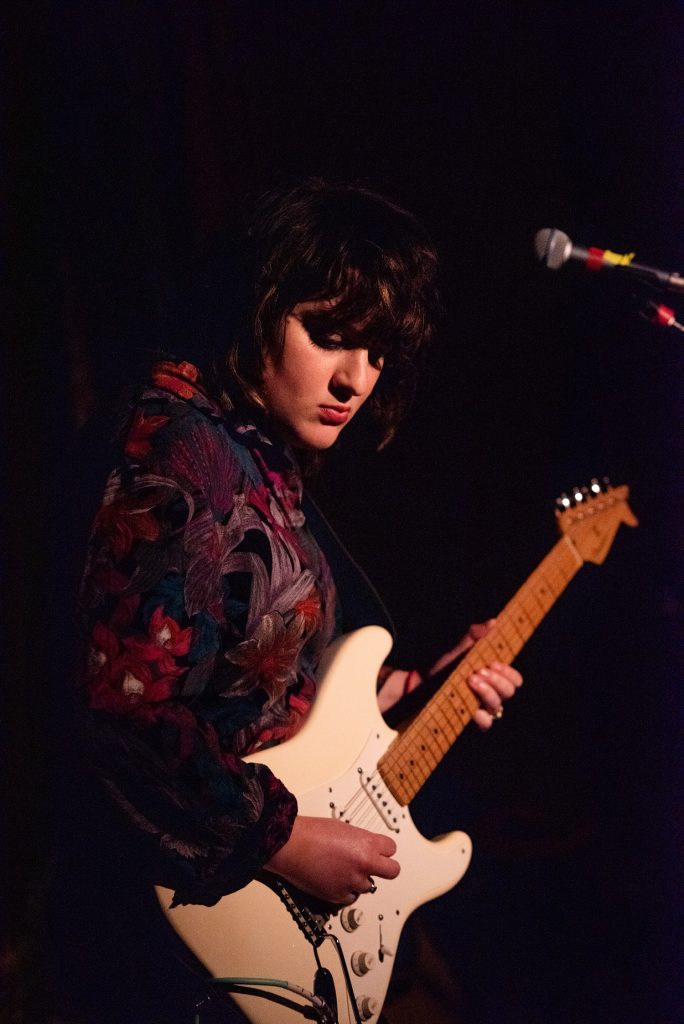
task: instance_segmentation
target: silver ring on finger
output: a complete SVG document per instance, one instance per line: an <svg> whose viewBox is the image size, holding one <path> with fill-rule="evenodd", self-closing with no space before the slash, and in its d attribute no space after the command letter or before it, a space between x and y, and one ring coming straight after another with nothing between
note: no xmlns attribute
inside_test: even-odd
<svg viewBox="0 0 684 1024"><path fill-rule="evenodd" d="M373 878L369 876L370 887L368 891L370 894L374 894L377 890L377 886Z"/></svg>
<svg viewBox="0 0 684 1024"><path fill-rule="evenodd" d="M492 717L493 720L498 720L502 718L504 713L504 708L502 703L495 709L490 709L489 713Z"/></svg>

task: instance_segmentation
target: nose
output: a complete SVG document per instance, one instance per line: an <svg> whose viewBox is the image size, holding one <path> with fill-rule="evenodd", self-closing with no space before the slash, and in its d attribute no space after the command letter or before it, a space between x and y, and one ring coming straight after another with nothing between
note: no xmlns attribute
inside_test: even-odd
<svg viewBox="0 0 684 1024"><path fill-rule="evenodd" d="M340 349L340 356L333 375L331 383L332 390L336 393L342 393L349 395L361 396L365 394L369 385L369 375L370 367L367 349L360 348Z"/></svg>

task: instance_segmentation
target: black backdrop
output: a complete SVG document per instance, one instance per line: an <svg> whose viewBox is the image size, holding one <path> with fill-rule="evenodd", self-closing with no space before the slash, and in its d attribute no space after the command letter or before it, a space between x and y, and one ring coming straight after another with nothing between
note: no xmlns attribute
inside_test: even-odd
<svg viewBox="0 0 684 1024"><path fill-rule="evenodd" d="M623 282L564 270L555 275L534 266L530 242L538 227L558 225L579 241L637 253L644 262L684 270L682 106L684 22L680 3L547 3L321 2L27 4L9 18L6 46L10 373L4 388L10 499L6 504L8 670L5 675L8 884L4 900L11 921L8 967L18 958L26 905L36 900L56 801L51 780L65 740L59 728L73 589L94 482L75 464L75 429L116 390L148 329L170 309L187 261L248 197L296 176L318 174L366 183L411 208L427 224L442 254L447 319L414 411L393 448L369 457L352 435L333 456L312 489L382 593L399 627L397 661L420 664L455 640L469 623L495 614L554 541L552 501L558 492L598 474L631 484L638 531L622 530L603 569L585 569L519 660L527 684L490 736L466 736L416 802L416 816L427 832L467 826L475 842L474 864L457 890L419 913L420 926L448 966L437 982L421 982L426 1000L441 991L447 1019L466 1024L671 1021L679 1018L676 869L681 852L680 759L682 656L682 346L677 331L658 331L638 317L639 297Z"/></svg>

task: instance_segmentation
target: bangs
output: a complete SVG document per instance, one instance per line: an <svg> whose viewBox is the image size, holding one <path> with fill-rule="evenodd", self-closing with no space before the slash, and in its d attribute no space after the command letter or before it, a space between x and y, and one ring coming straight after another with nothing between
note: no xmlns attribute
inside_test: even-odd
<svg viewBox="0 0 684 1024"><path fill-rule="evenodd" d="M330 301L330 307L309 316L327 333L340 335L346 346L367 348L372 362L381 359L391 362L403 346L403 318L387 294L383 302L377 281L364 279L356 272L352 272L346 285L340 287L341 282L337 282L323 293L319 293L305 301Z"/></svg>
<svg viewBox="0 0 684 1024"><path fill-rule="evenodd" d="M332 251L337 254L331 264L312 252L304 275L293 281L290 296L281 293L281 311L303 301L329 301L330 310L320 315L331 330L339 333L349 341L368 349L372 359L384 358L387 363L411 361L419 349L430 338L438 304L435 282L435 257L431 248L414 246L409 252L412 259L366 238L319 238L321 256Z"/></svg>
<svg viewBox="0 0 684 1024"><path fill-rule="evenodd" d="M231 346L226 367L237 387L232 390L253 403L258 401L260 379L268 352L282 343L285 318L300 302L329 302L329 309L316 310L315 321L329 333L339 333L345 345L367 348L373 364L383 360L383 371L369 404L384 444L395 434L398 423L410 405L414 390L417 357L430 340L441 311L437 285L437 255L428 234L410 213L374 192L353 185L337 185L313 178L288 191L263 196L247 234L253 277L251 332Z"/></svg>

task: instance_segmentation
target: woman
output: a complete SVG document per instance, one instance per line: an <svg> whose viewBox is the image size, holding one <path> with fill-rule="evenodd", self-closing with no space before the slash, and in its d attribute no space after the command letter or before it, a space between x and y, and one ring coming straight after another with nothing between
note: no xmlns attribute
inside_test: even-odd
<svg viewBox="0 0 684 1024"><path fill-rule="evenodd" d="M315 181L265 200L250 229L246 295L231 281L232 305L242 319L226 340L227 351L204 377L193 364L166 359L154 367L150 383L129 408L121 458L111 475L93 531L83 590L89 637L88 668L83 681L89 744L103 782L125 825L131 867L136 875L174 889L176 902L213 903L266 868L330 903L348 904L372 886L372 877L393 878L400 872L392 839L335 820L299 817L295 799L264 765L242 762L241 756L294 735L315 698L315 671L323 649L354 619L354 606L364 584L346 585L340 600L328 562L330 537L318 516L305 510L298 460L329 448L366 402L383 444L393 436L411 398L416 357L431 335L436 305L436 253L412 216L372 192ZM475 719L486 730L522 680L514 669L495 662L469 680L482 705ZM420 673L385 668L378 698L383 712L421 681ZM437 672L489 627L473 626L468 636L432 668Z"/></svg>

